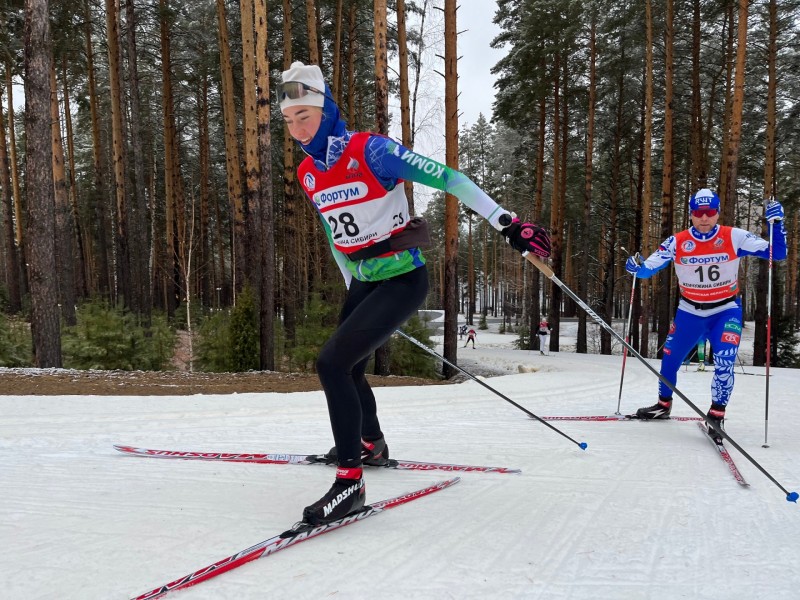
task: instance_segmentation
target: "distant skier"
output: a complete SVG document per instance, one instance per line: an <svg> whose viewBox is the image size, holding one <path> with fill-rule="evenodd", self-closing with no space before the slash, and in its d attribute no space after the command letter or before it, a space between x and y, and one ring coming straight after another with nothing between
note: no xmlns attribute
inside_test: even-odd
<svg viewBox="0 0 800 600"><path fill-rule="evenodd" d="M538 334L540 341L540 354L545 355L544 349L547 347L548 342L550 333L552 330L545 316L543 315L538 328Z"/></svg>
<svg viewBox="0 0 800 600"><path fill-rule="evenodd" d="M706 345L706 338L704 337L698 341L697 348L697 356L698 364L697 371L705 371L706 363L705 355Z"/></svg>
<svg viewBox="0 0 800 600"><path fill-rule="evenodd" d="M471 340L473 349L475 349L475 344L476 332L474 328L469 328L468 332L467 333L467 339L465 345L464 343L464 347L467 347Z"/></svg>
<svg viewBox="0 0 800 600"><path fill-rule="evenodd" d="M463 336L466 335L467 331L467 326L466 324L459 326L459 340L461 341L463 340Z"/></svg>
<svg viewBox="0 0 800 600"><path fill-rule="evenodd" d="M750 255L765 259L770 257L769 242L743 229L719 225L720 197L709 189L701 189L690 198L691 227L669 237L641 265L633 255L626 261L626 270L639 278L649 278L673 261L681 295L677 311L664 346L660 374L674 386L681 363L700 336L708 336L714 356L715 370L711 385L711 405L705 421L722 430L727 405L734 385L734 371L742 329L742 312L738 279L740 257ZM772 259L784 260L788 254L784 222L784 209L778 201L772 201L766 206L765 217L773 232ZM659 385L659 398L656 404L638 409L636 416L642 419L665 419L670 417L673 390L662 381ZM709 434L721 443L722 437L708 424Z"/></svg>

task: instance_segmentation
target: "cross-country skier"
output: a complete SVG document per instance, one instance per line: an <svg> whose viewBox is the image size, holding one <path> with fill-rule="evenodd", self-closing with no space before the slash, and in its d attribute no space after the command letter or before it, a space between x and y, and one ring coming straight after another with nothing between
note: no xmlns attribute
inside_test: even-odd
<svg viewBox="0 0 800 600"><path fill-rule="evenodd" d="M476 332L474 328L470 328L467 332L467 339L464 345L465 349L469 343L472 342L472 348L475 349L475 346Z"/></svg>
<svg viewBox="0 0 800 600"><path fill-rule="evenodd" d="M349 288L337 329L323 347L315 365L326 396L335 445L330 454L339 463L335 481L329 491L303 511L303 520L311 525L333 521L360 509L366 502L361 465L386 465L389 453L379 422L374 395L364 375L368 359L422 304L428 291L428 276L420 246L427 242L427 228L423 220L411 218L402 180L409 180L453 194L464 204L485 218L515 250L547 258L550 254L549 234L536 224L524 223L499 205L463 174L415 152L384 136L347 130L319 67L296 62L283 72L277 95L288 132L308 155L298 168L298 180L320 217L334 258Z"/></svg>
<svg viewBox="0 0 800 600"><path fill-rule="evenodd" d="M769 259L769 242L745 230L718 224L720 200L717 194L708 189L701 189L690 198L691 227L668 238L641 265L633 256L627 259L626 270L639 278L648 278L673 262L681 294L677 311L664 347L660 373L675 386L681 362L700 336L707 336L714 354L715 370L711 385L711 406L707 414L707 422L723 426L726 408L734 385L734 369L743 326L738 280L739 258L748 255ZM786 235L783 223L784 209L778 201L770 201L767 206L765 217L773 229L773 260L784 260L787 255ZM672 390L660 381L658 403L638 410L636 416L642 419L664 419L669 417L672 406ZM723 439L709 426L709 434L721 443Z"/></svg>
<svg viewBox="0 0 800 600"><path fill-rule="evenodd" d="M697 371L705 371L706 363L705 353L707 340L704 336L697 342L697 354L698 364Z"/></svg>
<svg viewBox="0 0 800 600"><path fill-rule="evenodd" d="M552 329L549 325L548 321L543 314L538 327L538 334L540 341L540 354L545 356L545 351L544 351L547 346L548 339Z"/></svg>

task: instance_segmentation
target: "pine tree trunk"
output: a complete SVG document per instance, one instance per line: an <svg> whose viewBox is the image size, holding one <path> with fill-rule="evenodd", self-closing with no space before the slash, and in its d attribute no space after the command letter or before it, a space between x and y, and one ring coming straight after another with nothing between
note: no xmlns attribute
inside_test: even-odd
<svg viewBox="0 0 800 600"><path fill-rule="evenodd" d="M62 68L65 126L69 159L69 178L68 193L74 237L76 266L74 270L74 274L77 294L81 297L86 297L88 293L87 282L87 266L88 258L85 252L84 238L78 205L78 194L76 178L75 148L70 103L70 93L67 75L67 59L65 55L62 60Z"/></svg>
<svg viewBox="0 0 800 600"><path fill-rule="evenodd" d="M133 155L133 174L134 190L128 210L131 284L130 289L130 304L133 311L140 319L143 326L149 327L151 322L152 299L149 272L149 248L148 211L144 170L144 163L138 69L137 65L136 18L134 7L134 0L126 0L126 35L128 55L128 83L130 87L130 144Z"/></svg>
<svg viewBox="0 0 800 600"><path fill-rule="evenodd" d="M348 17L348 53L347 92L348 96L347 111L347 121L350 125L352 129L357 129L359 124L356 118L355 109L356 96L360 93L357 87L355 75L355 61L358 50L357 31L357 9L356 2L351 2Z"/></svg>
<svg viewBox="0 0 800 600"><path fill-rule="evenodd" d="M735 50L734 49L734 33L735 25L734 10L735 6L733 2L728 2L726 7L725 18L727 33L724 52L725 82L722 133L722 146L721 153L719 187L718 194L722 202L720 220L724 219L725 200L727 196L727 176L728 164L727 159L730 134L733 80Z"/></svg>
<svg viewBox="0 0 800 600"><path fill-rule="evenodd" d="M537 142L536 171L533 218L536 223L542 223L545 161L545 149L547 133L547 109L546 94L541 94L539 99L538 114L538 124L536 138ZM532 327L538 325L539 316L544 314L544 307L540 300L542 285L542 279L541 272L535 268L532 274L532 286L533 290L531 308ZM496 236L493 241L494 266L493 270L494 274L492 294L496 297L497 291ZM532 349L545 350L540 347L541 341L537 335L531 335L533 345ZM496 311L496 302L492 306Z"/></svg>
<svg viewBox="0 0 800 600"><path fill-rule="evenodd" d="M272 186L270 117L269 61L267 54L267 0L255 0L256 48L257 63L256 74L258 97L258 152L260 176L260 195L261 213L259 242L258 246L261 259L260 306L260 369L275 371L275 308L275 237Z"/></svg>
<svg viewBox="0 0 800 600"><path fill-rule="evenodd" d="M746 52L748 17L748 0L739 0L739 8L737 28L737 43L733 92L730 116L730 128L726 153L724 160L726 164L725 196L721 198L722 204L720 221L729 224L734 223L736 213L738 170L738 157L740 145L744 96L744 87L746 60Z"/></svg>
<svg viewBox="0 0 800 600"><path fill-rule="evenodd" d="M453 364L457 364L458 279L458 218L459 208L457 198L447 193L445 201L445 249L444 286L443 290L445 318L444 335L444 357ZM445 37L444 71L445 79L445 117L446 163L449 168L457 170L459 166L458 141L458 124L457 9L456 0L444 0ZM456 374L456 370L444 363L443 368L444 377L449 379Z"/></svg>
<svg viewBox="0 0 800 600"><path fill-rule="evenodd" d="M673 233L674 190L673 171L673 79L674 11L673 0L667 0L665 20L665 95L663 152L661 226L661 238L665 239ZM660 348L666 339L671 320L671 306L672 288L670 284L671 278L662 277L657 289L661 292L654 291L658 306L658 343Z"/></svg>
<svg viewBox="0 0 800 600"><path fill-rule="evenodd" d="M245 281L245 223L238 144L237 125L232 68L231 63L228 31L224 0L216 0L219 34L220 64L222 84L222 91L221 95L224 120L227 185L232 217L232 272L234 293L240 291Z"/></svg>
<svg viewBox="0 0 800 600"><path fill-rule="evenodd" d="M562 79L563 83L562 92L562 119L561 129L562 141L560 145L561 155L561 182L559 186L559 227L562 237L567 234L566 227L568 156L570 136L569 110L570 106L570 94L569 55L562 62ZM571 255L567 237L567 243L562 243L562 280L569 281L569 260L564 261L564 257L570 257ZM571 299L562 295L559 308L561 315L568 314ZM559 332L560 330L560 317L559 319ZM558 350L558 345L553 349Z"/></svg>
<svg viewBox="0 0 800 600"><path fill-rule="evenodd" d="M309 62L317 65L322 66L319 48L319 42L317 30L317 20L314 0L305 0L306 12L306 19L308 36Z"/></svg>
<svg viewBox="0 0 800 600"><path fill-rule="evenodd" d="M603 307L603 317L608 324L613 323L614 312L615 268L616 263L618 208L622 165L621 148L622 143L625 95L625 79L626 73L618 73L617 89L616 123L614 130L609 198L609 212L608 221L611 225L606 238L608 250L603 275L604 300ZM604 328L601 332L601 354L610 355L612 349L611 336ZM625 57L624 38L620 49L620 61L624 63Z"/></svg>
<svg viewBox="0 0 800 600"><path fill-rule="evenodd" d="M8 290L8 309L11 314L18 313L22 308L20 282L20 263L15 238L13 219L14 206L5 123L3 114L2 89L0 87L0 187L3 191L2 203L3 207L3 235L6 285Z"/></svg>
<svg viewBox="0 0 800 600"><path fill-rule="evenodd" d="M61 368L62 362L57 283L53 275L56 271L55 218L50 112L50 77L52 56L48 6L47 0L26 0L24 34L26 152L26 199L27 217L26 258L28 262L31 302L31 328L35 366L41 368Z"/></svg>
<svg viewBox="0 0 800 600"><path fill-rule="evenodd" d="M254 0L240 0L242 49L243 61L243 81L244 138L246 183L244 200L247 238L247 247L252 250L247 253L246 280L254 292L257 305L260 297L258 290L260 286L260 265L258 234L260 227L260 207L258 137L258 123L256 101L256 70L254 28Z"/></svg>
<svg viewBox="0 0 800 600"><path fill-rule="evenodd" d="M297 308L302 305L299 282L300 274L297 235L297 222L299 213L297 205L299 200L295 177L294 153L296 144L289 134L288 129L284 124L283 149L283 217L281 221L283 229L284 246L283 250L284 262L282 286L283 292L282 304L283 308L285 338L288 346L293 346L296 339ZM288 70L292 61L292 33L291 4L290 0L283 0L283 69Z"/></svg>
<svg viewBox="0 0 800 600"><path fill-rule="evenodd" d="M59 299L63 323L68 326L74 326L77 322L75 309L76 303L76 292L74 276L74 267L73 230L66 184L65 162L61 132L55 65L51 62L50 79L50 107L52 158L55 208L56 262L57 267L56 274L59 290Z"/></svg>
<svg viewBox="0 0 800 600"><path fill-rule="evenodd" d="M109 65L109 85L111 104L112 142L112 169L116 215L116 274L113 298L121 297L127 307L129 304L129 246L126 198L125 173L125 144L122 112L123 108L118 9L115 0L105 0L107 45Z"/></svg>
<svg viewBox="0 0 800 600"><path fill-rule="evenodd" d="M589 62L588 103L585 164L583 218L578 229L578 235L581 242L581 256L578 267L578 282L577 291L579 298L586 300L588 292L588 263L589 259L586 242L589 238L593 185L593 163L596 96L596 62L597 58L596 43L597 13L592 8L589 44ZM587 330L587 315L582 309L578 314L578 327L576 349L576 353L587 353L588 349Z"/></svg>
<svg viewBox="0 0 800 600"><path fill-rule="evenodd" d="M645 0L645 25L646 33L644 90L643 159L643 174L641 212L641 244L636 247L646 256L651 252L651 226L652 182L651 174L652 160L653 87L653 33L652 0ZM647 280L642 279L638 283L637 300L637 306L641 306L639 352L645 357L649 357L649 338L651 329L650 320L650 309L653 301L651 296L654 286Z"/></svg>
<svg viewBox="0 0 800 600"><path fill-rule="evenodd" d="M768 78L767 101L767 113L765 137L764 196L765 203L777 196L775 169L776 150L775 146L776 106L777 14L776 0L769 0L769 39L767 51ZM775 357L776 339L768 340L766 334L768 314L769 261L759 261L756 298L754 349L753 361L755 366L766 365L766 350L768 342L772 344L770 356ZM769 225L764 219L762 223L761 236L769 240ZM776 281L777 270L773 264L773 285ZM772 297L776 299L778 295L773 292Z"/></svg>
<svg viewBox="0 0 800 600"><path fill-rule="evenodd" d="M707 172L705 161L703 138L703 125L701 103L700 64L701 29L700 0L692 0L693 15L692 22L692 75L691 126L691 141L690 145L691 159L690 193L707 186Z"/></svg>
<svg viewBox="0 0 800 600"><path fill-rule="evenodd" d="M336 7L334 29L334 41L332 61L332 77L330 85L334 100L338 106L341 102L342 82L341 56L343 25L343 0L336 0Z"/></svg>
<svg viewBox="0 0 800 600"><path fill-rule="evenodd" d="M84 32L86 45L88 90L92 128L93 186L91 197L95 219L94 232L97 242L93 258L94 262L93 275L90 279L92 289L107 295L110 291L111 279L108 242L107 199L105 183L107 176L105 161L101 146L101 133L97 89L94 66L92 36L92 21L89 0L84 3L85 28Z"/></svg>
<svg viewBox="0 0 800 600"><path fill-rule="evenodd" d="M162 85L162 126L164 145L164 195L165 233L164 264L166 300L166 310L169 317L174 316L178 303L178 272L182 263L177 237L180 231L177 215L177 185L176 142L176 137L174 129L174 102L172 92L171 65L171 46L169 26L169 8L166 0L159 0L160 14L160 34Z"/></svg>
<svg viewBox="0 0 800 600"><path fill-rule="evenodd" d="M387 38L387 11L386 0L375 0L373 4L373 25L375 69L375 92L376 132L387 136L389 123L388 104L388 68L386 42ZM389 341L376 350L374 371L376 375L390 375L390 350Z"/></svg>
<svg viewBox="0 0 800 600"><path fill-rule="evenodd" d="M202 69L200 89L198 93L198 142L200 213L199 236L200 240L198 273L199 281L200 298L202 305L207 307L215 306L212 288L214 257L212 251L214 237L219 235L219 220L214 221L218 224L212 233L210 226L210 216L209 212L210 202L210 139L208 115L209 105L209 76L204 62Z"/></svg>
<svg viewBox="0 0 800 600"><path fill-rule="evenodd" d="M401 136L401 143L409 149L413 149L410 115L410 106L408 72L408 54L406 28L406 15L405 0L397 0L397 27L399 62L399 84L400 106ZM411 216L415 215L413 182L404 181L404 187L409 206L409 211Z"/></svg>
<svg viewBox="0 0 800 600"><path fill-rule="evenodd" d="M562 209L560 205L562 176L561 151L562 138L561 129L561 75L562 71L561 62L562 58L560 49L555 54L553 67L554 79L554 97L552 135L553 143L553 187L551 197L551 216L550 225L552 253L551 258L551 267L555 275L560 279L563 274L563 250ZM548 322L552 328L549 349L556 352L559 346L560 328L560 311L562 296L561 289L554 283L550 283L551 301Z"/></svg>
<svg viewBox="0 0 800 600"><path fill-rule="evenodd" d="M791 311L791 316L796 326L800 320L800 285L799 281L800 265L800 245L796 244L790 244L789 254L787 258L786 271L789 281L787 285L787 301ZM788 235L794 240L800 239L800 216L795 212L786 225Z"/></svg>
<svg viewBox="0 0 800 600"><path fill-rule="evenodd" d="M22 215L23 211L22 200L23 202L19 177L18 162L16 152L15 116L13 102L12 65L10 61L5 62L6 83L6 87L8 99L7 111L8 109L9 158L12 183L16 228L15 237L18 248L23 248L23 222Z"/></svg>
<svg viewBox="0 0 800 600"><path fill-rule="evenodd" d="M376 118L376 131L384 135L388 134L388 83L387 40L387 11L386 0L375 0L373 4L373 21L375 72L375 96Z"/></svg>

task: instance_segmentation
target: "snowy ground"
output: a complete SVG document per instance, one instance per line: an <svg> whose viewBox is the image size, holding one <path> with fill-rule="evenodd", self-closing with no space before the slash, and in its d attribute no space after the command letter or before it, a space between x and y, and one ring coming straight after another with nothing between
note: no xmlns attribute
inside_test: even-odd
<svg viewBox="0 0 800 600"><path fill-rule="evenodd" d="M736 451L731 452L752 488L740 488L696 424L684 422L552 422L570 436L589 445L586 452L474 382L448 386L376 389L384 431L395 458L519 467L522 475L466 473L457 486L253 563L173 596L187 599L480 599L489 598L663 600L681 599L776 600L798 597L800 508L785 501L783 492ZM328 489L334 472L326 467L226 464L143 459L115 454L113 443L186 450L321 453L331 444L324 396L314 393L163 397L0 397L0 577L3 599L121 599L142 593L282 531L299 517L301 508ZM459 348L461 365L480 365L509 373L486 381L537 415L613 414L618 403L621 357L557 353L547 356L510 349L514 336L478 331L477 349ZM789 491L800 489L796 433L800 420L796 407L800 370L773 369L770 384L769 448L764 450L764 369L745 366L728 412L727 431ZM449 477L445 474L371 470L367 476L367 501L393 496ZM657 379L637 360L628 358L621 407L625 413L655 400ZM710 401L710 375L691 368L680 375L678 388L705 411ZM752 324L743 343L743 355L751 354ZM674 414L694 414L679 400Z"/></svg>

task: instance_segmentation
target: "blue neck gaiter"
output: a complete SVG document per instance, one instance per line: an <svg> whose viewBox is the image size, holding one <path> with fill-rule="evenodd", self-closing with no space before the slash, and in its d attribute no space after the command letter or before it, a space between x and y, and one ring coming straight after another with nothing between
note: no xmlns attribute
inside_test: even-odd
<svg viewBox="0 0 800 600"><path fill-rule="evenodd" d="M719 225L717 224L707 233L703 233L698 230L693 226L690 229L691 235L698 240L703 241L713 238L717 233L719 229Z"/></svg>
<svg viewBox="0 0 800 600"><path fill-rule="evenodd" d="M342 119L338 107L332 98L330 89L326 83L325 92L325 102L323 108L323 115L319 130L308 145L299 144L305 153L313 158L318 169L326 170L335 163L341 155L352 134L346 130L346 124Z"/></svg>

